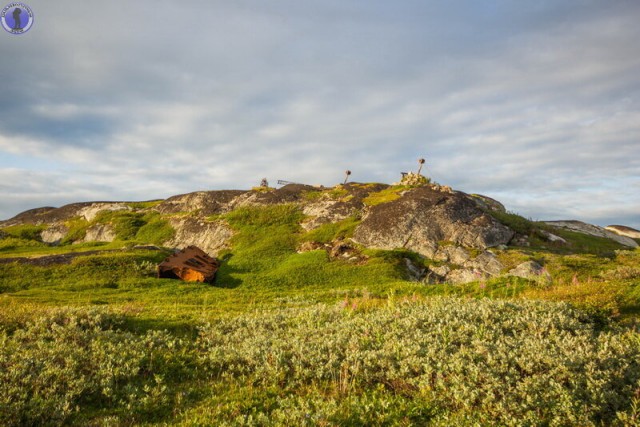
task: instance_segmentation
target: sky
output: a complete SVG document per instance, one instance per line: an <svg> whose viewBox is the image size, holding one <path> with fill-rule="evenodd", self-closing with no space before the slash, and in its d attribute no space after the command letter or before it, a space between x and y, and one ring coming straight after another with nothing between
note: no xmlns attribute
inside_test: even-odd
<svg viewBox="0 0 640 427"><path fill-rule="evenodd" d="M250 189L266 177L273 186L280 180L331 186L343 181L345 169L352 170L351 181L397 183L401 172L417 171L419 158L427 159L423 172L437 182L468 193L480 193L501 201L509 210L535 220L574 219L600 225L619 224L640 228L640 1L541 0L533 2L514 0L341 0L109 1L27 0L35 18L29 32L14 36L0 29L0 220L27 209L93 200L150 200L199 190Z"/></svg>

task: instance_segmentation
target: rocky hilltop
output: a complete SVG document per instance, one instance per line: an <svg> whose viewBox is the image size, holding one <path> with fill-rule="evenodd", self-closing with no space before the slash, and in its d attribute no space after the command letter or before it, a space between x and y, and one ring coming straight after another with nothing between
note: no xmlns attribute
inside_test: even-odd
<svg viewBox="0 0 640 427"><path fill-rule="evenodd" d="M298 251L326 249L332 256L361 263L367 257L361 254L364 249L405 250L435 262L426 268L416 266L406 257L407 272L412 279L434 282L444 281L462 283L502 274L511 274L527 277L544 277L544 272L532 262L507 272L495 255L495 251L504 250L509 245L528 245L529 236L500 220L500 214L506 214L504 206L497 201L485 196L468 194L426 182L419 185L396 185L351 183L330 188L291 184L278 188L258 188L250 190L201 191L150 202L97 202L77 203L57 208L47 207L27 211L0 223L0 231L26 225L36 226L41 240L52 245L81 243L93 241L106 242L131 240L141 244L154 244L179 250L193 244L215 257L221 250L232 250L234 231L224 216L239 208L291 204L301 212L300 233L308 233L325 225L350 220L355 225L348 236L332 242L305 242ZM535 236L552 244L567 244L565 240L549 231L539 230ZM621 236L615 235L619 242L628 246L638 246L633 239L620 241ZM567 228L566 223L557 226Z"/></svg>

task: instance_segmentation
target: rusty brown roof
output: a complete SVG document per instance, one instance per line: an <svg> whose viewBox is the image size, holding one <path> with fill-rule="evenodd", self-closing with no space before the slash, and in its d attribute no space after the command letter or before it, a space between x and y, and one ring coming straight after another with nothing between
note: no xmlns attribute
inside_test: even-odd
<svg viewBox="0 0 640 427"><path fill-rule="evenodd" d="M158 277L173 278L178 278L189 281L212 282L219 267L219 261L212 257L196 246L190 246L182 250L169 256L158 265Z"/></svg>

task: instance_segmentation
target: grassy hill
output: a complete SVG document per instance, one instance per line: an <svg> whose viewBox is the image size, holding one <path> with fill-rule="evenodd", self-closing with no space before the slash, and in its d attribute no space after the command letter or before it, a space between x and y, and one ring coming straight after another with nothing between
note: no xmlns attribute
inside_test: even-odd
<svg viewBox="0 0 640 427"><path fill-rule="evenodd" d="M43 225L24 224L3 228L0 243L0 422L4 425L52 424L113 425L165 424L198 425L637 425L640 414L640 250L627 250L611 240L565 231L552 231L568 242L560 245L541 238L547 226L507 213L492 213L499 221L528 238L529 245L492 250L507 270L532 259L543 266L552 280L540 281L504 275L459 285L409 281L407 260L423 268L440 262L406 250L376 250L355 246L356 257L335 257L323 245L349 238L361 219L356 215L306 231L300 224L306 217L299 205L286 203L242 207L208 216L206 221L222 221L235 232L227 248L217 254L223 261L215 286L155 278L155 267L170 251L136 246L163 242L172 235L170 218L193 213L151 211L157 203L137 206L135 210L99 214L91 221L75 219L68 224L70 238L53 247L39 241ZM117 237L112 243L70 243L96 224L112 224ZM398 190L384 189L368 197L377 204L396 199ZM309 193L307 198L349 197L338 188ZM317 245L300 252L305 242Z"/></svg>

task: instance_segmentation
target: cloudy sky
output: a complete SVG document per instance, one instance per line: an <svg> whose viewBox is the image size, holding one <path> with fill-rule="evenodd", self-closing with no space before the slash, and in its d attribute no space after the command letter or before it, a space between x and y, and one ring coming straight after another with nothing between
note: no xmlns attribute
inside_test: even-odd
<svg viewBox="0 0 640 427"><path fill-rule="evenodd" d="M352 181L394 183L403 171L416 170L418 157L427 158L426 173L438 182L466 192L486 194L503 202L510 210L535 219L577 219L601 225L620 224L640 227L640 1L541 0L528 2L516 0L340 0L108 1L26 0L36 16L31 31L18 37L0 30L0 219L8 218L25 209L94 200L146 200L206 189L249 189L266 176L273 185L278 179L330 186L342 181L345 168L353 171Z"/></svg>

